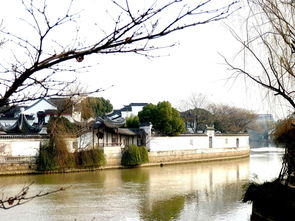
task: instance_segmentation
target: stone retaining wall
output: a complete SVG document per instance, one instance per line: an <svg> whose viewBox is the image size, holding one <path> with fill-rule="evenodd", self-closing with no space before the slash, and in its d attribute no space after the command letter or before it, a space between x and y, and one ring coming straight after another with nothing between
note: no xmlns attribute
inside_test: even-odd
<svg viewBox="0 0 295 221"><path fill-rule="evenodd" d="M188 150L184 150L162 151L157 151L149 152L149 162L146 166L150 165L173 164L179 163L196 162L205 161L222 160L240 158L244 157L248 157L250 153L250 148L224 148L222 149L208 149ZM121 159L121 155L112 155L114 156L109 155L107 158L107 166L119 166Z"/></svg>
<svg viewBox="0 0 295 221"><path fill-rule="evenodd" d="M163 151L159 151L149 152L149 163L142 165L143 166L152 166L170 164L197 162L219 160L233 159L237 158L248 157L251 151L247 148L225 148L217 150L215 149L183 150ZM30 163L18 162L13 163L0 163L0 175L10 175L29 174L33 174L40 173L36 169L36 165L32 162ZM94 170L103 169L107 169L122 168L121 163L121 155L116 154L112 153L107 153L107 165L103 167L97 168L75 169L68 169L57 171L51 171L54 172L78 172ZM47 173L51 173L50 171Z"/></svg>
<svg viewBox="0 0 295 221"><path fill-rule="evenodd" d="M36 168L36 164L32 163L3 163L5 164L0 164L0 175L15 175L28 174L32 174L37 173Z"/></svg>
<svg viewBox="0 0 295 221"><path fill-rule="evenodd" d="M149 155L149 162L152 163L164 163L162 164L169 163L181 162L190 161L188 162L195 161L193 162L202 161L206 161L228 159L237 158L242 157L249 156L250 150L246 148L234 149L236 148L229 148L231 149L226 149L218 150L218 151L210 149L202 150L189 150L183 151L185 150L177 151L164 151L150 152Z"/></svg>

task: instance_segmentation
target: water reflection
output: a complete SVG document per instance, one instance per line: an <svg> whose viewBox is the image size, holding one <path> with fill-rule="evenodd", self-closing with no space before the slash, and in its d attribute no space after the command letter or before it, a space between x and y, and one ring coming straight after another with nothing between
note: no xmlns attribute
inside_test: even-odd
<svg viewBox="0 0 295 221"><path fill-rule="evenodd" d="M25 184L33 181L37 184L33 186L33 191L50 190L63 186L72 185L67 191L34 200L27 204L8 211L1 211L1 219L6 220L88 220L124 220L166 221L175 220L213 220L228 220L235 221L248 220L251 212L250 205L240 203L243 185L251 175L249 158L237 160L202 163L158 167L118 170L109 170L85 173L44 175L9 177L1 177L0 181L6 188L6 192L16 191ZM251 163L255 164L259 158L251 159Z"/></svg>
<svg viewBox="0 0 295 221"><path fill-rule="evenodd" d="M140 215L140 218L147 221L152 221L159 220L163 221L178 220L179 217L185 205L186 197L181 195L179 196L173 197L169 199L161 201L157 201L157 203L154 203L150 205L149 204L145 204L145 201L141 206L139 211Z"/></svg>
<svg viewBox="0 0 295 221"><path fill-rule="evenodd" d="M268 181L278 177L282 163L282 160L283 152L279 153L275 152L263 153L256 152L251 154L250 163L251 179L256 179L256 181L261 182Z"/></svg>

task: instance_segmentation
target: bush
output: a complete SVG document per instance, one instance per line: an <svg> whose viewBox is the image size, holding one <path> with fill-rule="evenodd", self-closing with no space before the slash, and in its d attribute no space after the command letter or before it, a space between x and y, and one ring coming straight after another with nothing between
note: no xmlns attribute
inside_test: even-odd
<svg viewBox="0 0 295 221"><path fill-rule="evenodd" d="M141 161L143 163L148 163L149 161L148 155L148 151L147 151L146 147L142 146L140 146L138 147L140 151Z"/></svg>
<svg viewBox="0 0 295 221"><path fill-rule="evenodd" d="M105 165L106 162L105 157L102 150L98 149L93 149L89 150L85 150L79 151L74 153L76 165L79 167L97 167Z"/></svg>
<svg viewBox="0 0 295 221"><path fill-rule="evenodd" d="M40 147L39 154L37 157L37 170L42 171L54 170L58 169L69 168L80 167L78 168L89 167L98 167L106 164L106 160L102 150L97 149L85 150L80 151L73 154L62 148L61 149L57 148L49 141L43 143Z"/></svg>
<svg viewBox="0 0 295 221"><path fill-rule="evenodd" d="M75 165L75 161L73 155L67 151L66 146L60 144L58 147L51 142L52 141L46 141L41 144L37 158L36 165L37 163L37 170L44 171L49 170L62 169L72 167L76 166Z"/></svg>
<svg viewBox="0 0 295 221"><path fill-rule="evenodd" d="M125 149L122 154L121 163L124 166L131 166L131 167L139 165L148 162L148 153L145 147L143 146L142 146L131 145L126 148Z"/></svg>
<svg viewBox="0 0 295 221"><path fill-rule="evenodd" d="M124 125L128 128L139 128L140 123L139 121L139 117L137 116L129 116L131 117L127 117L126 120L126 125Z"/></svg>
<svg viewBox="0 0 295 221"><path fill-rule="evenodd" d="M39 154L38 153L36 164L37 162L37 170L53 170L58 168L57 163L53 160L54 156L53 152L52 152L48 141L43 143L42 143L40 147Z"/></svg>
<svg viewBox="0 0 295 221"><path fill-rule="evenodd" d="M40 147L39 154L37 158L37 170L52 170L68 168L81 167L95 167L100 166L105 164L105 158L102 150L97 149L85 150L80 151L73 154L68 151L66 142L64 138L68 136L73 136L78 128L70 122L65 118L51 118L51 121L49 123L49 130L50 134L49 141L43 143Z"/></svg>
<svg viewBox="0 0 295 221"><path fill-rule="evenodd" d="M53 134L58 132L58 134L64 133L65 134L75 134L78 130L79 132L79 126L69 121L67 118L63 117L59 117L51 116L48 123L47 132L49 134Z"/></svg>

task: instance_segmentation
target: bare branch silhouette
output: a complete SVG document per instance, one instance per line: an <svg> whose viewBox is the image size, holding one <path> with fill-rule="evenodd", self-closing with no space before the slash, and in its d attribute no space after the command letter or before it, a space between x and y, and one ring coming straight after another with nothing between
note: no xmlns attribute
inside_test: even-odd
<svg viewBox="0 0 295 221"><path fill-rule="evenodd" d="M18 193L13 196L5 197L3 195L1 200L0 198L0 209L5 209L5 210L13 208L17 206L19 206L29 202L34 199L46 196L52 194L66 190L68 187L66 188L62 187L58 189L50 191L42 192L40 191L39 193L30 195L30 187L34 184L32 183L28 185L25 185Z"/></svg>
<svg viewBox="0 0 295 221"><path fill-rule="evenodd" d="M9 40L9 44L0 46L4 48L11 46L18 48L13 55L13 59L5 65L4 61L0 66L0 71L3 80L0 83L2 89L0 93L0 106L12 103L17 103L37 99L41 97L60 96L65 94L66 87L61 87L61 82L57 80L57 74L64 71L75 71L81 67L80 64L75 64L70 61L83 62L86 56L96 54L131 53L147 56L155 56L151 53L155 50L175 45L173 43L166 45L156 44L154 40L158 39L175 32L195 26L221 20L226 18L239 8L238 1L233 1L229 3L222 3L218 2L218 7L215 6L217 1L213 0L202 1L199 3L187 3L183 0L174 0L162 2L158 1L151 4L148 8L142 9L127 0L121 1L112 1L114 6L117 7L118 14L114 16L113 28L109 31L103 31L104 35L93 42L83 42L79 41L79 28L76 28L76 32L70 33L74 37L72 41L66 44L59 40L63 34L59 32L69 25L79 20L79 12L73 12L73 7L75 1L71 0L68 7L61 16L53 19L50 15L48 5L53 3L45 0L41 4L37 4L35 0L22 0L23 7L29 17L22 19L27 28L28 32L34 35L33 41L10 31L6 28L0 29L0 33L4 39ZM74 81L68 80L64 85L70 85Z"/></svg>

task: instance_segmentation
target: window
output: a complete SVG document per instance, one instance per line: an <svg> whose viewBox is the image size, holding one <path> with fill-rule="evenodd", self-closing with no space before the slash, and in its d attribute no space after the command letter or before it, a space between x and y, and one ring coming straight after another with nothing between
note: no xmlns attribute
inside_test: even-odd
<svg viewBox="0 0 295 221"><path fill-rule="evenodd" d="M209 138L209 148L213 148L213 139L211 135Z"/></svg>
<svg viewBox="0 0 295 221"><path fill-rule="evenodd" d="M236 138L236 146L238 149L239 145L239 138Z"/></svg>
<svg viewBox="0 0 295 221"><path fill-rule="evenodd" d="M117 144L118 142L118 138L117 134L112 134L112 144Z"/></svg>

